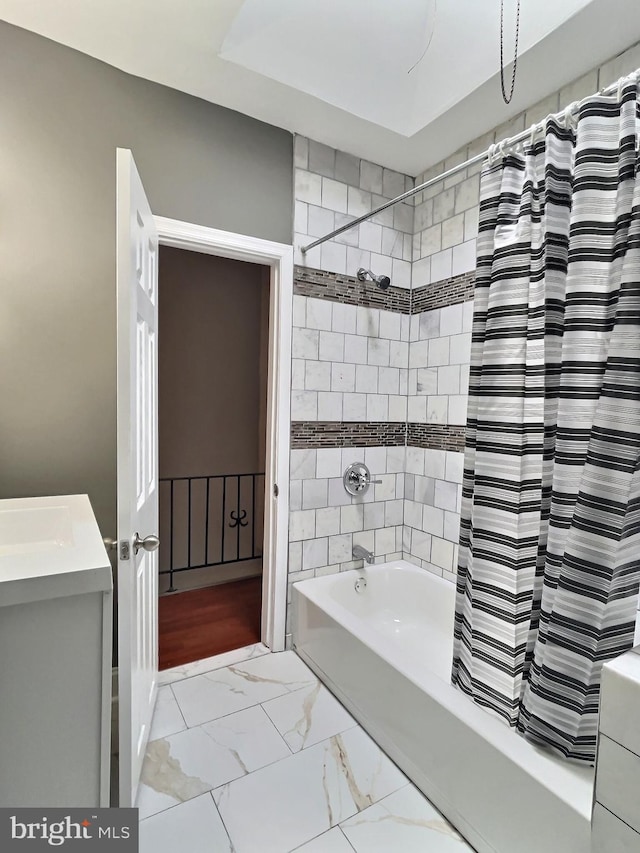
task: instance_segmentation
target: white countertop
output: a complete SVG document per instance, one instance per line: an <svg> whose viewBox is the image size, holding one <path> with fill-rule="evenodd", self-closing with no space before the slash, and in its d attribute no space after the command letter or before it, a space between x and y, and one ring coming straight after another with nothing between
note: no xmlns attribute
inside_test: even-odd
<svg viewBox="0 0 640 853"><path fill-rule="evenodd" d="M69 595L112 590L112 568L87 494L0 500L0 607Z"/></svg>

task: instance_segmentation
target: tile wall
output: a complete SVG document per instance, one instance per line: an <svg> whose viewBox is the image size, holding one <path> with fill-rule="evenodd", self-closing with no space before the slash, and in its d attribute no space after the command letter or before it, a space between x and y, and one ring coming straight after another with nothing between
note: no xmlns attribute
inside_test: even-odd
<svg viewBox="0 0 640 853"><path fill-rule="evenodd" d="M363 561L352 561L352 547L359 544L375 553L378 562L401 558L404 509L405 450L403 446L392 447L295 449L291 452L289 575L290 582L361 566ZM364 496L351 497L344 489L342 477L345 469L355 461L362 461L370 468L373 478L382 482L370 487Z"/></svg>
<svg viewBox="0 0 640 853"><path fill-rule="evenodd" d="M509 137L572 102L590 94L640 66L640 45L635 46L438 162L414 179L299 136L295 140L295 257L299 278L328 276L324 288L295 287L292 412L294 447L292 451L290 569L292 579L351 568L347 546L360 542L385 560L397 555L453 581L455 575L469 369L472 310L481 163L469 168L303 255L299 248L409 189L485 150L491 143ZM348 462L369 459L373 474L385 477L385 485L358 505L341 488L339 477ZM358 445L356 425L397 425L407 423L405 441L387 429L387 446ZM385 293L369 291L354 278L360 265L391 277L393 286Z"/></svg>
<svg viewBox="0 0 640 853"><path fill-rule="evenodd" d="M404 509L404 482L410 327L410 296L414 205L402 203L303 256L299 248L414 186L412 178L297 136L295 140L295 261L292 382L292 442L290 483L289 582L363 565L352 560L352 549L357 543L374 552L378 562L401 558ZM341 482L346 466L362 460L381 483L371 487L364 497L350 497ZM361 266L392 278L392 286L386 291L357 281L356 272Z"/></svg>
<svg viewBox="0 0 640 853"><path fill-rule="evenodd" d="M445 307L432 307L411 316L408 406L407 489L405 499L405 531L403 541L405 559L440 575L453 580L457 561L457 549L463 463L463 430L450 428L465 426L468 388L473 301L468 299ZM451 293L455 290L454 278L445 281Z"/></svg>
<svg viewBox="0 0 640 853"><path fill-rule="evenodd" d="M290 483L289 583L311 576L331 573L361 565L352 561L351 549L357 543L374 552L379 562L402 557L402 539L409 344L409 314L345 303L295 293L294 302L292 393L292 441ZM349 463L364 461L380 484L371 487L362 499L348 496L341 478Z"/></svg>
<svg viewBox="0 0 640 853"><path fill-rule="evenodd" d="M292 384L292 421L405 422L407 414L407 391L409 344L409 316L395 312L340 303L296 294L294 298Z"/></svg>
<svg viewBox="0 0 640 853"><path fill-rule="evenodd" d="M396 287L411 288L414 205L412 201L396 205L303 256L299 248L364 214L415 186L414 179L297 135L294 144L295 176L294 246L296 263L354 277L359 267L371 268L378 274L389 275Z"/></svg>

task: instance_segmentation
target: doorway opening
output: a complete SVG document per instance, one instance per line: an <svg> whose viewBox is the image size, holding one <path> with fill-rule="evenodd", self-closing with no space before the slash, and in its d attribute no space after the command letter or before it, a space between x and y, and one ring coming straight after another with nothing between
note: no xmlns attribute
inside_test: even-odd
<svg viewBox="0 0 640 853"><path fill-rule="evenodd" d="M159 337L158 364L159 492L160 549L159 558L159 667L161 671L261 641L261 629L269 342L270 268L260 264L162 245L159 254Z"/></svg>

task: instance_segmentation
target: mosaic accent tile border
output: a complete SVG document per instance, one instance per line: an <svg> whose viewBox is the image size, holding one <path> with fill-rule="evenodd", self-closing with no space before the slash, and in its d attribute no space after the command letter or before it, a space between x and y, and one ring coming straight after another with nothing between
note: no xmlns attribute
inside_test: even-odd
<svg viewBox="0 0 640 853"><path fill-rule="evenodd" d="M291 425L291 448L297 449L351 447L404 446L406 439L406 424L402 422L360 422L316 421L293 421Z"/></svg>
<svg viewBox="0 0 640 853"><path fill-rule="evenodd" d="M442 280L432 284L425 285L412 291L412 301L411 314L418 314L435 309L442 308L472 300L474 296L475 282L476 276L475 271Z"/></svg>
<svg viewBox="0 0 640 853"><path fill-rule="evenodd" d="M295 265L294 271L294 294L330 300L358 306L375 308L407 314L418 314L431 310L465 302L474 299L475 272L466 273L412 290L391 286L384 292L370 282L360 282L354 277Z"/></svg>
<svg viewBox="0 0 640 853"><path fill-rule="evenodd" d="M433 424L407 423L407 446L434 449L464 452L465 442L465 427Z"/></svg>
<svg viewBox="0 0 640 853"><path fill-rule="evenodd" d="M363 307L368 307L411 314L411 293L410 289L391 286L384 291L371 282L361 282L353 277L296 265L294 269L294 294L330 300Z"/></svg>

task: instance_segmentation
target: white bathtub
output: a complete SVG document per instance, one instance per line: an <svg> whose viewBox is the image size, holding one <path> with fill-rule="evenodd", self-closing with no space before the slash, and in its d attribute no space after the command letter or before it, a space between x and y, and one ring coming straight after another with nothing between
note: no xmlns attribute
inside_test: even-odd
<svg viewBox="0 0 640 853"><path fill-rule="evenodd" d="M564 762L527 743L497 718L481 709L450 684L455 586L408 563L402 561L300 582L293 587L293 647L395 762L480 853L589 853L593 770ZM353 586L358 577L366 578L367 587L359 594Z"/></svg>

